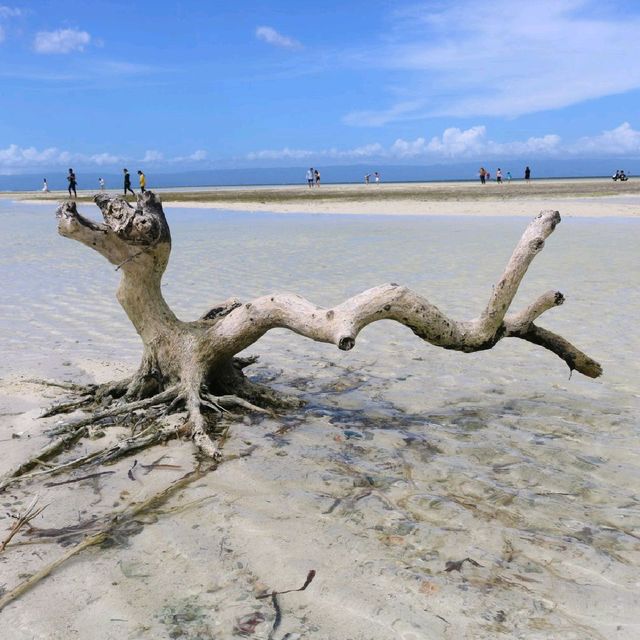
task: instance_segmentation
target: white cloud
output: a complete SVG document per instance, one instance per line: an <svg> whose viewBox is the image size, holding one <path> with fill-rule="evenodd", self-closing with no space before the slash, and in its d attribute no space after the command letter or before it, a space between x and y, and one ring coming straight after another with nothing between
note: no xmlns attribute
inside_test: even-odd
<svg viewBox="0 0 640 640"><path fill-rule="evenodd" d="M129 156L125 157L106 152L91 154L72 152L54 147L39 149L35 147L22 147L13 143L5 148L0 148L0 172L9 170L24 169L34 169L39 167L78 166L106 167L135 162L165 165L167 166L177 163L195 163L202 162L208 158L207 152L200 149L188 155L167 158L162 152L155 150L147 150L141 160Z"/></svg>
<svg viewBox="0 0 640 640"><path fill-rule="evenodd" d="M574 152L579 153L611 155L640 154L640 131L634 130L628 122L624 122L618 127L612 130L604 131L599 135L592 137L584 137L578 140L572 148Z"/></svg>
<svg viewBox="0 0 640 640"><path fill-rule="evenodd" d="M75 51L83 51L86 46L90 43L91 37L89 33L73 29L61 29L56 31L43 31L36 34L34 42L34 49L37 53L46 54L66 54Z"/></svg>
<svg viewBox="0 0 640 640"><path fill-rule="evenodd" d="M271 27L267 26L261 26L256 29L255 34L258 39L268 43L269 44L283 48L296 49L303 48L300 42L292 38L283 35Z"/></svg>
<svg viewBox="0 0 640 640"><path fill-rule="evenodd" d="M97 154L94 154L87 157L87 161L98 166L111 165L118 163L122 160L121 158L112 154L105 152Z"/></svg>
<svg viewBox="0 0 640 640"><path fill-rule="evenodd" d="M205 150L197 150L192 153L186 156L179 156L172 159L173 162L200 162L205 160L209 157Z"/></svg>
<svg viewBox="0 0 640 640"><path fill-rule="evenodd" d="M164 159L164 154L159 151L155 150L147 150L141 162L149 162L147 163L156 162L162 162Z"/></svg>
<svg viewBox="0 0 640 640"><path fill-rule="evenodd" d="M0 5L0 18L9 18L18 17L24 14L21 9L15 7L11 7L4 5Z"/></svg>
<svg viewBox="0 0 640 640"><path fill-rule="evenodd" d="M356 161L362 159L406 160L417 158L430 161L509 158L518 157L570 157L574 156L595 157L640 155L640 131L635 130L626 122L616 128L591 137L584 137L574 142L564 143L559 135L551 134L519 140L500 142L489 139L485 125L478 125L464 130L454 127L446 128L440 136L418 137L412 140L398 139L388 147L375 143L342 150L334 148L316 150L284 148L280 150L267 150L251 152L246 156L248 160L299 160L309 158L339 159Z"/></svg>
<svg viewBox="0 0 640 640"><path fill-rule="evenodd" d="M345 115L342 119L344 123L353 126L379 127L391 122L408 118L415 118L415 114L420 111L425 104L423 100L415 100L396 104L385 110L374 111L370 110L356 111Z"/></svg>
<svg viewBox="0 0 640 640"><path fill-rule="evenodd" d="M35 168L45 166L49 167L78 163L100 166L108 165L120 162L121 158L109 153L88 154L74 153L54 147L50 147L40 150L34 147L22 147L12 144L5 148L0 148L0 170L6 170L27 168Z"/></svg>
<svg viewBox="0 0 640 640"><path fill-rule="evenodd" d="M602 4L591 0L539 0L527 3L510 0L494 0L488 11L474 0L452 0L446 3L422 2L395 12L391 29L381 46L353 53L352 62L394 72L393 83L386 86L398 97L389 96L389 106L378 111L355 112L346 115L344 121L350 124L378 125L393 121L441 116L475 117L498 116L512 117L544 110L561 108L599 97L623 93L640 87L640 66L630 62L640 57L640 17L636 11L602 11Z"/></svg>
<svg viewBox="0 0 640 640"><path fill-rule="evenodd" d="M4 5L0 5L0 20L8 19L18 17L23 15L22 11L17 8ZM4 27L0 24L0 43L4 42L6 35L6 31Z"/></svg>

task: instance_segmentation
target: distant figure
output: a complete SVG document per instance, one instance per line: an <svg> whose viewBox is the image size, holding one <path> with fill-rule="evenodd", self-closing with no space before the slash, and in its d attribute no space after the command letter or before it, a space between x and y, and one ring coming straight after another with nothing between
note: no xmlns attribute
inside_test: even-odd
<svg viewBox="0 0 640 640"><path fill-rule="evenodd" d="M146 178L144 173L140 170L137 171L137 172L139 179L140 190L143 194L146 190Z"/></svg>
<svg viewBox="0 0 640 640"><path fill-rule="evenodd" d="M313 187L314 179L314 171L312 167L311 167L307 170L306 174L306 178L309 188Z"/></svg>
<svg viewBox="0 0 640 640"><path fill-rule="evenodd" d="M377 171L373 173L375 174L374 175L375 183L378 184L380 183L380 176L378 172Z"/></svg>
<svg viewBox="0 0 640 640"><path fill-rule="evenodd" d="M485 167L480 167L479 172L479 176L481 183L481 184L485 184L486 180L487 171L483 168Z"/></svg>
<svg viewBox="0 0 640 640"><path fill-rule="evenodd" d="M321 178L320 173L316 168L314 171L315 183L318 188L320 185Z"/></svg>
<svg viewBox="0 0 640 640"><path fill-rule="evenodd" d="M124 195L126 196L128 191L132 193L131 194L135 196L135 194L131 187L131 180L130 175L127 169L125 168L123 169L124 179Z"/></svg>
<svg viewBox="0 0 640 640"><path fill-rule="evenodd" d="M491 177L491 175L489 171L487 171L486 174L486 180L489 181L490 181Z"/></svg>
<svg viewBox="0 0 640 640"><path fill-rule="evenodd" d="M370 182L370 174L366 174L364 177L364 180L365 184L369 184Z"/></svg>
<svg viewBox="0 0 640 640"><path fill-rule="evenodd" d="M69 168L67 177L68 185L68 190L70 198L73 191L73 197L76 198L77 194L76 190L77 184L76 176L72 168Z"/></svg>
<svg viewBox="0 0 640 640"><path fill-rule="evenodd" d="M105 181L101 176L98 181L99 183L100 190L103 191L105 190Z"/></svg>
<svg viewBox="0 0 640 640"><path fill-rule="evenodd" d="M623 181L627 181L629 177L625 174L624 170L617 170L615 174L612 178L615 181L619 181L617 180Z"/></svg>
<svg viewBox="0 0 640 640"><path fill-rule="evenodd" d="M496 182L501 184L502 182L502 173L500 168L498 168L496 172Z"/></svg>
<svg viewBox="0 0 640 640"><path fill-rule="evenodd" d="M45 179L44 177L43 182L42 192L48 193L49 191L48 183L46 177Z"/></svg>
<svg viewBox="0 0 640 640"><path fill-rule="evenodd" d="M531 171L529 166L526 166L524 176L525 181L530 181L531 175Z"/></svg>
<svg viewBox="0 0 640 640"><path fill-rule="evenodd" d="M508 170L506 174L507 180L507 182L510 182L512 178L510 170L509 172Z"/></svg>

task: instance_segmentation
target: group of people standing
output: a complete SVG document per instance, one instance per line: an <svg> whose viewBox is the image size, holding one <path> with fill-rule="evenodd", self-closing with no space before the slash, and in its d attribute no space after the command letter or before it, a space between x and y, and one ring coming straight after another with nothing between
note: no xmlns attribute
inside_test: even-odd
<svg viewBox="0 0 640 640"><path fill-rule="evenodd" d="M481 184L485 184L491 180L491 176L490 172L483 167L480 167L479 172L478 171ZM500 184L503 183L503 176L501 168L496 169L496 177L495 175L496 182ZM524 181L529 182L531 178L531 171L529 166L526 166L524 173ZM507 182L510 182L512 178L511 172L507 170L506 174L506 178Z"/></svg>
<svg viewBox="0 0 640 640"><path fill-rule="evenodd" d="M375 171L373 174L374 180L376 184L380 184L380 176L379 172ZM371 174L367 174L364 176L364 180L365 184L369 184L371 179Z"/></svg>
<svg viewBox="0 0 640 640"><path fill-rule="evenodd" d="M66 178L68 183L68 187L69 197L77 198L77 180L76 175L73 169L69 168ZM131 186L131 177L127 169L123 168L123 175L124 180L123 187L125 197L129 193L135 196L135 193ZM143 194L146 190L146 175L140 170L137 171L139 181L140 191ZM43 178L43 184L42 191L48 194L49 188L47 178ZM100 190L104 191L106 187L104 178L99 177L98 181Z"/></svg>
<svg viewBox="0 0 640 640"><path fill-rule="evenodd" d="M320 172L312 167L310 167L306 173L306 178L309 188L312 188L314 185L318 187L320 186L321 177L320 176Z"/></svg>

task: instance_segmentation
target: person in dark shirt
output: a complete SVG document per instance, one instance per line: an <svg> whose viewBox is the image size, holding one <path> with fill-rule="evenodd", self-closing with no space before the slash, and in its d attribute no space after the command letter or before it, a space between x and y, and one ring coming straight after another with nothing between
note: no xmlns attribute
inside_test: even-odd
<svg viewBox="0 0 640 640"><path fill-rule="evenodd" d="M67 176L69 197L71 197L73 191L73 197L77 199L77 194L76 190L77 184L76 176L72 168L69 168L68 174Z"/></svg>
<svg viewBox="0 0 640 640"><path fill-rule="evenodd" d="M129 173L127 169L125 168L123 169L124 177L124 195L126 196L128 191L132 193L131 194L135 196L135 193L131 187L131 178Z"/></svg>
<svg viewBox="0 0 640 640"><path fill-rule="evenodd" d="M524 176L525 181L529 181L531 176L531 171L529 166L526 166Z"/></svg>

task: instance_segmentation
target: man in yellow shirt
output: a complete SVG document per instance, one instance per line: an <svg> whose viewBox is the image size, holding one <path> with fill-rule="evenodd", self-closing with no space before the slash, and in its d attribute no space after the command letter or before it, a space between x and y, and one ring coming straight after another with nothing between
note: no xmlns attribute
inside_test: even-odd
<svg viewBox="0 0 640 640"><path fill-rule="evenodd" d="M139 181L141 193L144 193L146 190L146 179L144 173L140 170L137 171L139 177Z"/></svg>

